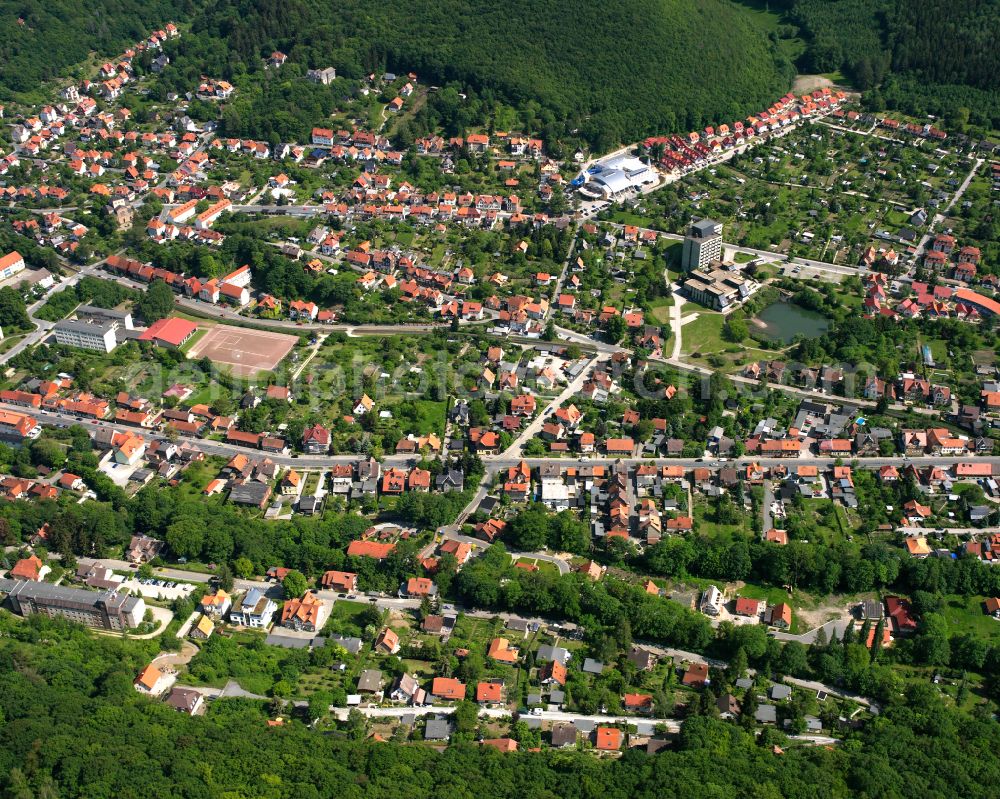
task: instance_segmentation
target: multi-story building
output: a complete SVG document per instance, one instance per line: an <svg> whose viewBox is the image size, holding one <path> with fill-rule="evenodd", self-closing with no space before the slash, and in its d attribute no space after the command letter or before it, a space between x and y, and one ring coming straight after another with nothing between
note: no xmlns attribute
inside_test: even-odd
<svg viewBox="0 0 1000 799"><path fill-rule="evenodd" d="M137 627L143 620L146 608L143 598L110 590L95 592L63 587L44 582L21 581L2 579L0 583L0 593L6 593L13 610L24 617L36 613L52 617L62 617L86 626L112 630L125 630Z"/></svg>
<svg viewBox="0 0 1000 799"><path fill-rule="evenodd" d="M5 280L25 269L25 263L23 258L17 251L13 251L3 256L0 256L0 280Z"/></svg>
<svg viewBox="0 0 1000 799"><path fill-rule="evenodd" d="M94 321L64 320L59 322L52 328L57 342L63 345L111 353L117 345L116 334L118 323L113 321Z"/></svg>
<svg viewBox="0 0 1000 799"><path fill-rule="evenodd" d="M682 257L682 268L686 271L705 268L713 262L722 261L722 224L710 219L702 219L692 223L683 244Z"/></svg>
<svg viewBox="0 0 1000 799"><path fill-rule="evenodd" d="M332 66L320 69L312 69L308 70L306 76L309 81L323 85L329 85L336 77L336 70Z"/></svg>
<svg viewBox="0 0 1000 799"><path fill-rule="evenodd" d="M33 417L9 411L0 411L0 440L18 443L26 439L36 439L40 434L41 428Z"/></svg>
<svg viewBox="0 0 1000 799"><path fill-rule="evenodd" d="M747 299L759 288L759 284L735 271L718 268L710 270L693 269L683 284L684 291L692 300L715 310L724 310Z"/></svg>
<svg viewBox="0 0 1000 799"><path fill-rule="evenodd" d="M717 616L720 614L724 599L721 591L715 585L710 585L705 591L702 596L700 604L701 612L711 616Z"/></svg>
<svg viewBox="0 0 1000 799"><path fill-rule="evenodd" d="M79 321L105 323L116 323L119 329L133 330L133 320L130 312L111 309L106 309L88 305L80 305L76 311L76 316Z"/></svg>
<svg viewBox="0 0 1000 799"><path fill-rule="evenodd" d="M268 598L257 587L249 590L238 606L234 606L229 615L231 623L247 627L258 628L264 628L268 626L274 613L277 609L276 603Z"/></svg>

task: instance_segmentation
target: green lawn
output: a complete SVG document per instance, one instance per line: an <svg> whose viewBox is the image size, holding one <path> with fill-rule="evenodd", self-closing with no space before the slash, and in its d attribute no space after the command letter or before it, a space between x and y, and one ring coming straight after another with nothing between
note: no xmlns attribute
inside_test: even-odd
<svg viewBox="0 0 1000 799"><path fill-rule="evenodd" d="M662 325L669 325L670 315L670 309L673 305L673 298L671 294L667 296L660 298L650 304L649 308L651 316Z"/></svg>
<svg viewBox="0 0 1000 799"><path fill-rule="evenodd" d="M558 574L558 569L556 565L548 561L542 561L532 558L520 558L514 563L527 564L537 566L539 572L552 574L554 576Z"/></svg>
<svg viewBox="0 0 1000 799"><path fill-rule="evenodd" d="M822 541L830 546L844 539L845 531L851 528L849 521L841 512L844 508L839 504L828 499L810 498L803 500L805 511L806 527L809 531L809 540L813 542Z"/></svg>
<svg viewBox="0 0 1000 799"><path fill-rule="evenodd" d="M612 221L625 225L631 225L639 227L648 228L652 227L653 219L642 216L623 210L616 210L612 216Z"/></svg>
<svg viewBox="0 0 1000 799"><path fill-rule="evenodd" d="M196 343L208 332L208 328L201 327L197 331L180 347L180 351L187 354Z"/></svg>
<svg viewBox="0 0 1000 799"><path fill-rule="evenodd" d="M986 597L967 597L956 595L947 595L942 612L948 621L952 634L972 633L981 638L994 639L1000 639L1000 620L994 618L986 613L983 606Z"/></svg>
<svg viewBox="0 0 1000 799"><path fill-rule="evenodd" d="M698 357L688 357L692 361L702 363L730 372L737 372L750 360L771 359L781 351L768 349L751 339L739 344L725 341L722 337L722 330L725 318L722 314L702 309L698 306L688 303L681 309L684 316L697 309L698 317L682 326L682 353L688 356L698 353Z"/></svg>
<svg viewBox="0 0 1000 799"><path fill-rule="evenodd" d="M768 604L787 603L794 608L798 605L794 600L794 595L790 598L787 591L778 587L767 587L747 583L738 592L739 596L753 599L764 600L768 602Z"/></svg>
<svg viewBox="0 0 1000 799"><path fill-rule="evenodd" d="M446 418L446 403L432 400L415 400L414 404L417 411L417 418L416 425L419 431L424 433L432 431L443 436Z"/></svg>
<svg viewBox="0 0 1000 799"><path fill-rule="evenodd" d="M346 600L337 600L334 604L328 621L328 625L333 625L333 629L342 629L345 627L361 628L360 615L370 607L369 603Z"/></svg>
<svg viewBox="0 0 1000 799"><path fill-rule="evenodd" d="M697 352L704 354L710 354L721 351L728 345L723 341L721 333L724 320L722 314L702 309L698 306L691 306L698 309L698 317L682 327L682 351L686 354ZM687 303L681 310L686 317L689 312Z"/></svg>
<svg viewBox="0 0 1000 799"><path fill-rule="evenodd" d="M748 514L740 513L739 522L734 524L720 523L715 520L715 512L714 503L696 495L694 499L694 521L697 532L708 537L727 536L735 533L740 535L747 534L752 531L750 518Z"/></svg>

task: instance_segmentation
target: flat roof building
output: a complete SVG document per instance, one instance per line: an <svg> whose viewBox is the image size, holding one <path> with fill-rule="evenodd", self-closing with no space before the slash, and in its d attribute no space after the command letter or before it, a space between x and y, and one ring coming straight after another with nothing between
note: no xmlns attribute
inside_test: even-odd
<svg viewBox="0 0 1000 799"><path fill-rule="evenodd" d="M683 284L686 295L696 302L716 310L724 310L749 298L759 288L759 284L736 271L719 268L710 270L693 269Z"/></svg>
<svg viewBox="0 0 1000 799"><path fill-rule="evenodd" d="M714 262L721 261L722 255L722 224L710 219L703 219L692 222L683 244L682 257L682 268L686 271L704 268Z"/></svg>
<svg viewBox="0 0 1000 799"><path fill-rule="evenodd" d="M135 628L142 622L146 608L143 598L109 590L94 592L54 585L50 583L1 579L0 584L0 593L6 593L14 611L25 617L36 613L52 617L62 617L86 626L112 630L125 630Z"/></svg>
<svg viewBox="0 0 1000 799"><path fill-rule="evenodd" d="M117 345L115 332L118 326L117 322L101 321L64 320L56 323L53 329L57 344L109 353L114 350Z"/></svg>
<svg viewBox="0 0 1000 799"><path fill-rule="evenodd" d="M76 311L76 316L79 321L90 322L112 322L117 323L120 328L129 330L133 329L133 320L130 312L126 311L120 311L113 309L106 309L88 305L79 305Z"/></svg>

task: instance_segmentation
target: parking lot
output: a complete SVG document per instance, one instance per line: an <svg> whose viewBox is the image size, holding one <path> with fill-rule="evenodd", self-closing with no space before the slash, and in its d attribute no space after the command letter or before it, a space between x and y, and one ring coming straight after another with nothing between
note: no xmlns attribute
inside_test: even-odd
<svg viewBox="0 0 1000 799"><path fill-rule="evenodd" d="M169 580L132 578L123 582L122 586L145 597L156 599L172 600L184 597L193 591L195 586L188 583L179 583Z"/></svg>

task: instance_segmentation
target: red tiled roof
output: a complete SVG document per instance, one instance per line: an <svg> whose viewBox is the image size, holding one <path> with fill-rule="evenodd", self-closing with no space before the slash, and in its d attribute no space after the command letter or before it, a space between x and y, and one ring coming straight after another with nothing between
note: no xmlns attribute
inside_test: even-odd
<svg viewBox="0 0 1000 799"><path fill-rule="evenodd" d="M357 540L351 542L347 550L347 555L352 556L366 556L381 560L386 558L392 551L395 547L395 543L383 543L368 541Z"/></svg>
<svg viewBox="0 0 1000 799"><path fill-rule="evenodd" d="M197 329L197 325L190 321L179 317L172 317L159 320L151 325L139 338L143 341L151 341L162 342L172 346L177 347L184 343Z"/></svg>
<svg viewBox="0 0 1000 799"><path fill-rule="evenodd" d="M622 744L622 731L614 727L598 727L596 731L596 749L606 751L615 751L619 750Z"/></svg>

